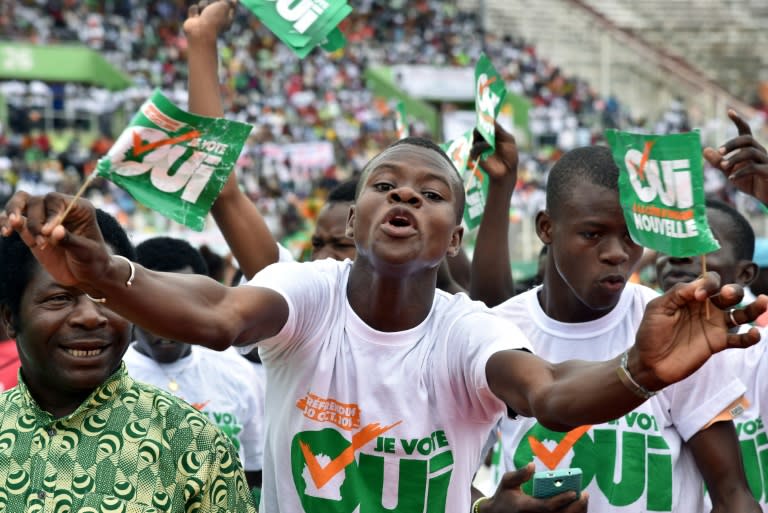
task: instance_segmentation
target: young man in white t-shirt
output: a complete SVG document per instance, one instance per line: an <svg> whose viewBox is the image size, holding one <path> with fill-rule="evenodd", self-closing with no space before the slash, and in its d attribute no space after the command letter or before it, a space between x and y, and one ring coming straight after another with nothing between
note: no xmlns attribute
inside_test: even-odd
<svg viewBox="0 0 768 513"><path fill-rule="evenodd" d="M135 324L134 339L123 358L134 379L152 384L183 399L204 414L228 436L237 450L250 487L260 487L263 455L264 391L264 379L233 349L221 352L160 337ZM207 266L200 252L186 241L169 237L155 237L144 241L136 247L137 261L148 269L166 272L207 275Z"/></svg>
<svg viewBox="0 0 768 513"><path fill-rule="evenodd" d="M703 509L702 474L715 499L715 511L756 511L757 505L749 494L738 454L738 442L731 420L709 424L723 412L727 412L746 390L733 374L708 363L688 379L667 388L629 413L603 424L581 426L566 433L553 432L534 419L506 420L501 424L506 468L519 468L533 461L540 470L574 467L583 469L583 485L590 495L590 511L638 513L655 511L698 512ZM618 170L607 147L578 148L564 155L550 171L547 187L547 210L538 214L536 221L537 233L548 249L543 285L501 303L493 311L516 324L527 335L537 354L554 363L575 359L592 361L608 359L631 348L648 302L658 296L653 290L626 282L643 249L630 239L618 197ZM506 244L506 220L494 217L478 238L474 267L484 267L486 260L500 258L493 247ZM474 290L492 290L498 279Z"/></svg>

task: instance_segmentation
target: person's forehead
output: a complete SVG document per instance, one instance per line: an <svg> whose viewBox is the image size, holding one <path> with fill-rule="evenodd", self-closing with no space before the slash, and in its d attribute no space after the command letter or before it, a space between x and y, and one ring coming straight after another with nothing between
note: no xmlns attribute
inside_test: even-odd
<svg viewBox="0 0 768 513"><path fill-rule="evenodd" d="M600 185L587 182L574 182L558 207L565 215L560 217L571 222L579 222L590 219L595 219L603 217L619 217L616 222L625 223L623 215L616 216L616 212L621 209L618 192Z"/></svg>
<svg viewBox="0 0 768 513"><path fill-rule="evenodd" d="M451 183L455 180L458 180L458 175L447 160L435 150L419 146L408 144L401 144L387 149L373 159L369 166L369 174L381 169L389 167L394 168L398 168L407 171L419 168L442 175Z"/></svg>
<svg viewBox="0 0 768 513"><path fill-rule="evenodd" d="M346 230L346 226L350 207L352 203L343 202L345 203L331 203L327 204L323 207L318 215L315 232L328 232L333 234L337 233L343 235Z"/></svg>

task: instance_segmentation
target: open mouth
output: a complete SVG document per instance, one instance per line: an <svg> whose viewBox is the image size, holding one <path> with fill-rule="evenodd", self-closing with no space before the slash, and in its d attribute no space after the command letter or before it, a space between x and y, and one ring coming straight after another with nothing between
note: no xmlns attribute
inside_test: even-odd
<svg viewBox="0 0 768 513"><path fill-rule="evenodd" d="M410 222L407 218L399 216L396 216L389 220L389 224L390 224L396 227L405 227L410 226Z"/></svg>
<svg viewBox="0 0 768 513"><path fill-rule="evenodd" d="M387 235L397 238L407 237L417 233L416 225L416 221L412 214L408 210L401 208L395 208L390 211L383 220L382 229Z"/></svg>

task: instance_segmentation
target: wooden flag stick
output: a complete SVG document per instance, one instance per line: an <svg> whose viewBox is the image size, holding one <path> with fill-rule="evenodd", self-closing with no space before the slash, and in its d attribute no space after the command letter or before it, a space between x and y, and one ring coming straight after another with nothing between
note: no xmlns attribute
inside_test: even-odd
<svg viewBox="0 0 768 513"><path fill-rule="evenodd" d="M73 207L75 203L84 193L87 188L93 181L98 174L97 170L95 168L85 181L62 213L56 219L54 226L61 224Z"/></svg>
<svg viewBox="0 0 768 513"><path fill-rule="evenodd" d="M701 256L702 264L702 275L706 274L707 270L706 261L706 254L702 254ZM709 308L710 302L708 298L707 299L705 305L706 319L709 320L710 318L710 306Z"/></svg>
<svg viewBox="0 0 768 513"><path fill-rule="evenodd" d="M483 177L482 176L478 169L480 157L479 155L473 162L469 168L470 176L465 185L465 195L469 189L472 182L472 177L473 175L477 177L478 181L482 181Z"/></svg>

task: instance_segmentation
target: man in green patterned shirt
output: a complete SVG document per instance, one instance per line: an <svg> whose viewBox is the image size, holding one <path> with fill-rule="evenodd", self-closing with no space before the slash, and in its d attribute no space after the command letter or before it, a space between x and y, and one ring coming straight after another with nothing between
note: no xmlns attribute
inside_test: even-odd
<svg viewBox="0 0 768 513"><path fill-rule="evenodd" d="M58 285L38 263L18 235L0 239L0 308L4 325L17 340L22 367L18 386L0 395L0 512L118 512L122 513L179 512L255 512L238 456L227 437L191 406L158 389L130 379L121 361L130 339L130 323L78 289ZM105 240L114 253L133 260L134 249L116 219L98 210L96 218Z"/></svg>

